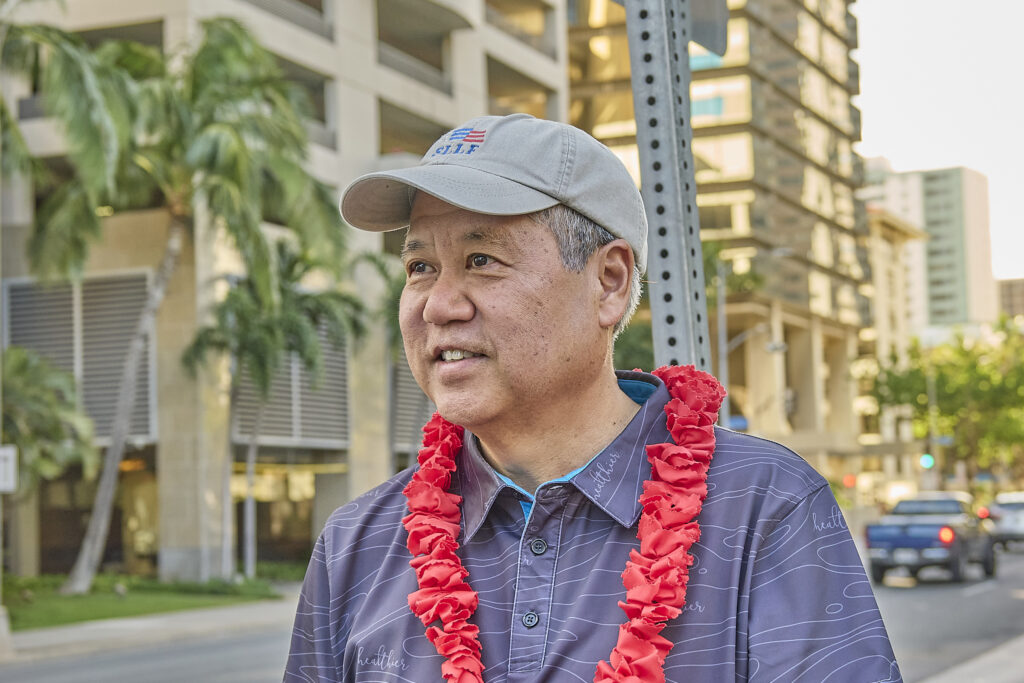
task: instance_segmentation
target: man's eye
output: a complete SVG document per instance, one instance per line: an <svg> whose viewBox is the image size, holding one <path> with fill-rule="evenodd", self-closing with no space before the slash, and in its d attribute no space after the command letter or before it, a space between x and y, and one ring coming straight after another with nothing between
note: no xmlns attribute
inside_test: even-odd
<svg viewBox="0 0 1024 683"><path fill-rule="evenodd" d="M470 258L470 263L475 267L483 267L487 265L493 261L491 257L481 254L473 254Z"/></svg>
<svg viewBox="0 0 1024 683"><path fill-rule="evenodd" d="M416 274L424 273L428 271L428 267L426 263L421 261L417 261L409 264L408 268L408 272L411 274L418 273Z"/></svg>

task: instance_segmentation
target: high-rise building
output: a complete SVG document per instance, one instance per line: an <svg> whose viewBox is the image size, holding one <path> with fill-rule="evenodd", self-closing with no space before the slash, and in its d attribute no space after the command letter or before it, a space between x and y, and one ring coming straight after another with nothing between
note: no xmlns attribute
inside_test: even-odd
<svg viewBox="0 0 1024 683"><path fill-rule="evenodd" d="M1017 279L1005 279L999 281L1000 299L1001 311L1011 317L1024 316L1024 278Z"/></svg>
<svg viewBox="0 0 1024 683"><path fill-rule="evenodd" d="M829 477L840 479L852 463L845 457L858 452L849 363L856 354L857 330L867 323L867 253L857 237L867 234L866 214L853 192L862 182L862 165L852 146L860 137L860 114L850 100L858 91L859 71L850 54L857 44L857 25L847 0L729 0L728 49L721 58L691 43L693 152L702 238L721 242L733 272L754 274L755 291L729 295L727 307L730 339L746 330L755 330L729 359L733 411L738 425L793 446ZM574 0L569 3L570 33L571 121L607 143L636 173L638 166L624 7L607 0Z"/></svg>
<svg viewBox="0 0 1024 683"><path fill-rule="evenodd" d="M224 15L239 19L278 58L285 73L307 91L314 106L306 125L312 142L308 167L322 180L339 189L357 175L419 157L442 132L478 114L520 111L565 120L568 107L566 0L138 0L134 2L67 1L61 14L48 4L26 4L18 20L48 22L79 34L91 45L106 39L131 39L172 52L196 41L201 20ZM148 347L121 486L107 557L134 571L158 571L163 578L199 579L228 572L220 554L225 506L232 507L243 489L237 469L254 415L255 396L243 388L234 428L229 430L225 363L193 380L181 370L180 357L215 298L210 282L235 260L221 253L208 228L197 224L193 241L186 246ZM259 559L301 558L308 553L324 520L334 508L391 475L416 445L427 405L402 361L393 362L382 321L361 345L329 352L322 386L315 391L297 363L286 363L275 382L262 433L256 492ZM33 279L22 257L34 210L33 189L24 183L5 183L3 229L6 342L33 348L76 375L102 445L108 438L122 355L165 241L168 220L160 206L105 217L81 283L45 289ZM17 506L10 560L16 573L68 571L92 500L91 486L70 475L47 485ZM30 84L4 79L5 99L19 112L21 128L31 149L59 167L66 148L51 121L45 119ZM352 250L396 250L396 238L358 232L349 237ZM357 274L359 292L373 304L384 286L370 272ZM224 497L225 483L233 484L234 500ZM237 471L225 482L225 461Z"/></svg>
<svg viewBox="0 0 1024 683"><path fill-rule="evenodd" d="M928 327L943 327L989 323L996 319L999 309L997 285L992 271L987 178L979 172L963 167L894 173L884 160L872 160L869 165L874 170L869 175L870 185L859 195L913 224L921 226L929 235L927 243L915 243L909 247L911 329L918 335Z"/></svg>

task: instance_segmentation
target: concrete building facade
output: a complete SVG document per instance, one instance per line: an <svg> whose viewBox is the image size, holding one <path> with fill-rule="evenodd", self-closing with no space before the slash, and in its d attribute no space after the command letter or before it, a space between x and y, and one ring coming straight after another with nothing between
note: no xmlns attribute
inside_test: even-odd
<svg viewBox="0 0 1024 683"><path fill-rule="evenodd" d="M858 91L859 73L850 53L857 45L856 21L846 0L793 1L729 0L728 49L722 58L690 44L693 149L702 239L718 241L733 273L753 273L760 284L752 292L731 294L726 302L729 338L751 330L745 342L728 358L733 413L750 432L781 441L801 453L827 477L837 480L858 466L858 425L853 405L857 393L850 367L857 355L858 329L868 324L869 304L863 288L869 283L867 253L859 238L867 234L866 215L853 190L862 183L862 166L852 146L860 138L860 114L850 100ZM570 3L571 121L610 145L636 174L638 168L624 8L608 0L578 0ZM711 349L716 349L715 329L711 329Z"/></svg>
<svg viewBox="0 0 1024 683"><path fill-rule="evenodd" d="M923 444L913 439L911 406L879 407L871 394L874 379L882 367L906 365L912 338L908 288L910 270L907 262L908 246L916 242L926 242L928 237L923 230L876 205L867 206L869 231L863 240L869 255L871 277L869 293L871 325L860 328L858 358L853 367L860 390L855 409L861 421L859 441L863 450L864 465L857 479L857 489L865 503L881 500L891 502L915 492L922 478L919 457L924 451Z"/></svg>
<svg viewBox="0 0 1024 683"><path fill-rule="evenodd" d="M565 120L568 110L565 0L140 0L67 0L65 8L40 2L27 7L21 19L45 21L78 33L92 44L107 38L129 38L171 51L196 42L202 19L224 15L238 18L279 58L286 74L306 89L315 105L307 126L312 141L309 165L314 174L337 189L358 175L417 158L444 131L477 114L519 111ZM131 570L157 572L162 578L197 579L230 574L232 561L221 557L226 506L236 506L241 495L240 462L255 404L252 393L242 392L234 428L228 428L227 363L215 364L193 381L181 369L180 355L218 297L210 281L240 266L210 226L199 224L184 252L149 343L106 561ZM401 357L392 358L384 324L376 322L363 344L329 352L322 387L315 392L296 363L287 363L275 381L258 467L257 495L260 559L285 559L306 557L320 526L333 509L391 475L418 446L418 429L430 411ZM102 237L93 245L82 284L43 288L28 271L23 253L35 203L31 186L5 181L3 211L4 342L31 346L76 375L103 446L113 405L120 356L164 245L168 216L159 208L104 217ZM82 521L91 504L91 485L73 474L44 487L18 507L12 529L12 561L17 574L68 570L81 535ZM6 101L18 103L22 130L33 152L57 164L64 153L63 140L51 121L44 117L27 84L4 78ZM351 250L396 251L396 238L353 232ZM384 285L370 271L355 271L352 285L371 302L379 299Z"/></svg>

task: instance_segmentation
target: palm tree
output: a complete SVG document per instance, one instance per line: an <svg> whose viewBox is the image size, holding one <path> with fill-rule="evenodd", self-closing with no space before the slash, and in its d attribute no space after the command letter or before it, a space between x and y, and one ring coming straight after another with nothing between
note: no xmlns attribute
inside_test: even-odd
<svg viewBox="0 0 1024 683"><path fill-rule="evenodd" d="M245 262L250 280L268 306L277 307L271 249L260 225L268 215L296 230L302 245L338 254L344 245L335 203L330 189L305 171L307 140L302 118L305 107L300 89L285 80L276 60L235 20L219 18L202 23L202 38L192 52L165 56L157 50L128 41L109 42L97 48L96 57L111 70L122 70L130 74L131 107L129 148L120 158L113 190L102 198L116 210L134 207L140 199L158 194L170 218L166 246L125 358L111 434L87 531L71 574L61 590L66 593L87 593L98 566L108 531L120 463L123 456L144 343L163 300L183 246L197 220L225 233ZM77 234L71 209L51 215L49 225L37 227L30 244L30 258L38 269L77 261L78 254L67 254L64 240L51 239L51 234ZM70 196L79 196L85 180L77 175L64 186Z"/></svg>
<svg viewBox="0 0 1024 683"><path fill-rule="evenodd" d="M80 464L87 478L94 478L100 458L93 444L93 424L79 407L74 380L70 373L55 368L32 351L12 345L2 353L2 388L4 399L2 418L2 443L17 445L21 464L22 482L20 489L29 490L41 479L52 479L59 476L71 465Z"/></svg>
<svg viewBox="0 0 1024 683"><path fill-rule="evenodd" d="M193 374L211 352L228 354L231 359L231 411L233 419L242 376L249 377L260 399L246 454L247 490L244 511L244 572L249 579L255 575L256 552L254 478L259 438L274 375L280 364L294 354L317 382L322 371L322 354L320 330L325 330L329 342L339 347L346 338L357 339L363 335L365 309L361 300L353 294L335 288L319 291L304 290L303 284L314 272L325 269L325 264L317 261L309 253L296 249L283 239L276 243L276 306L266 300L256 281L249 277L231 278L231 287L226 296L215 308L213 324L201 328L183 355L183 363ZM225 459L225 482L233 459ZM230 498L229 492L225 492L225 509ZM228 518L225 528L232 527Z"/></svg>

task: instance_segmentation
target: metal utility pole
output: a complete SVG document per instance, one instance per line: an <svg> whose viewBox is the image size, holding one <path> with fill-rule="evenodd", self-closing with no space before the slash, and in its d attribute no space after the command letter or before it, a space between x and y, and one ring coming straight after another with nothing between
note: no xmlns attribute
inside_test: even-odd
<svg viewBox="0 0 1024 683"><path fill-rule="evenodd" d="M726 48L727 0L625 0L637 142L641 171L641 193L645 203L649 227L648 278L654 340L655 365L693 364L704 371L710 370L709 338L693 158L691 149L689 41L694 40L721 56Z"/></svg>

